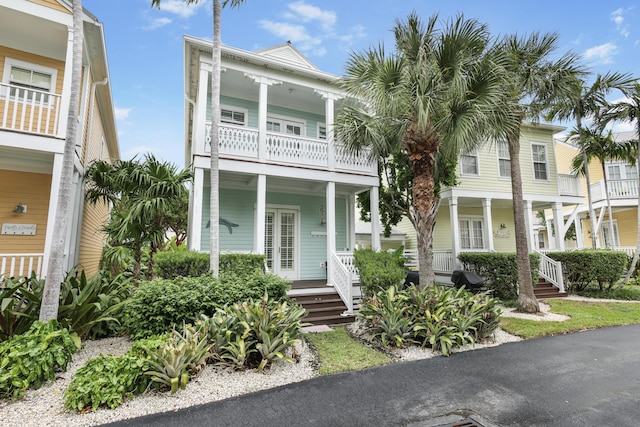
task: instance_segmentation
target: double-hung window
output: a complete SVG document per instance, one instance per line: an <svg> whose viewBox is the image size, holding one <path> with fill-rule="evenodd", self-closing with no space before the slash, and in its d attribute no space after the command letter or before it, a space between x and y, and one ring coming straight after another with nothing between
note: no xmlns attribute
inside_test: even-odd
<svg viewBox="0 0 640 427"><path fill-rule="evenodd" d="M531 144L533 163L534 179L539 180L545 180L545 181L549 179L547 157L546 145L533 143Z"/></svg>
<svg viewBox="0 0 640 427"><path fill-rule="evenodd" d="M466 250L475 250L484 249L484 240L483 221L482 219L466 218L459 218L460 236L460 241L461 249Z"/></svg>
<svg viewBox="0 0 640 427"><path fill-rule="evenodd" d="M54 93L57 74L57 70L52 68L10 58L6 58L4 67L3 82L11 86L9 93L11 97L19 101L48 103L50 98L49 93ZM2 94L6 93L4 87Z"/></svg>
<svg viewBox="0 0 640 427"><path fill-rule="evenodd" d="M499 141L497 145L498 162L499 170L499 178L511 178L511 163L508 145L505 141Z"/></svg>
<svg viewBox="0 0 640 427"><path fill-rule="evenodd" d="M478 156L477 150L474 149L460 156L461 169L462 175L479 175L479 171Z"/></svg>
<svg viewBox="0 0 640 427"><path fill-rule="evenodd" d="M326 140L327 139L326 130L326 125L323 123L319 123L318 126L317 131L317 135L318 139Z"/></svg>

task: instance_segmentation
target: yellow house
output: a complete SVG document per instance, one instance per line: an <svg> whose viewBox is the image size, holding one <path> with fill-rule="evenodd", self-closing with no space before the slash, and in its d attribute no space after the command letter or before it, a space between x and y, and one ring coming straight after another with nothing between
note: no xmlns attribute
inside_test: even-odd
<svg viewBox="0 0 640 427"><path fill-rule="evenodd" d="M71 65L73 37L71 4L64 0L0 0L0 276L28 275L32 270L41 278L47 270L61 173L71 87ZM97 271L104 240L100 229L108 213L108 206L88 206L84 201L84 170L94 159L113 160L119 158L119 152L103 28L97 18L84 10L84 49L80 104L77 116L79 129L75 150L72 205L65 251L65 266L67 270L77 265L89 274Z"/></svg>
<svg viewBox="0 0 640 427"><path fill-rule="evenodd" d="M588 166L591 185L591 195L596 233L595 244L597 248L611 248L625 251L631 255L635 249L637 237L638 179L638 167L622 161L605 161L604 170L599 160L592 160ZM593 242L590 225L591 217L589 213L587 184L585 176L580 178L581 192L584 197L583 203L578 206L576 214L576 241L569 244L579 248L593 247ZM571 173L571 160L579 154L579 149L570 139L558 138L555 145L559 171L563 173ZM622 132L612 135L617 142L629 141L636 139L635 132ZM605 176L611 205L613 232L611 232L605 186ZM558 248L551 244L550 249ZM570 212L565 212L566 217Z"/></svg>

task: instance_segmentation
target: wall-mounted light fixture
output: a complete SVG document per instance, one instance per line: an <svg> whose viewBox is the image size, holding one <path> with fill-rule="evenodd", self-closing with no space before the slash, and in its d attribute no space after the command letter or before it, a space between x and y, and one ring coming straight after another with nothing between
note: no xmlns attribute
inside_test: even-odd
<svg viewBox="0 0 640 427"><path fill-rule="evenodd" d="M505 223L501 223L500 225L500 229L506 229L506 225Z"/></svg>
<svg viewBox="0 0 640 427"><path fill-rule="evenodd" d="M322 226L326 225L325 213L325 209L324 206L320 206L319 210L320 224Z"/></svg>
<svg viewBox="0 0 640 427"><path fill-rule="evenodd" d="M26 213L27 211L27 206L23 204L21 203L22 202L18 203L13 211L15 213Z"/></svg>

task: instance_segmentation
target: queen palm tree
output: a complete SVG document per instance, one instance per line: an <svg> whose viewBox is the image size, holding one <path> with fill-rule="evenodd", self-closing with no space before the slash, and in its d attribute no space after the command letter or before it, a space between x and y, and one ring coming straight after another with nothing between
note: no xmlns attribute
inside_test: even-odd
<svg viewBox="0 0 640 427"><path fill-rule="evenodd" d="M432 241L438 204L436 193L438 158L456 156L461 149L467 149L483 140L484 130L493 128L486 123L494 119L501 97L500 74L495 72L498 66L490 55L491 37L485 24L460 16L445 23L442 29L437 29L438 16L434 15L424 24L414 12L404 21L397 20L394 29L395 51L388 55L383 45L358 53L353 53L346 66L346 74L339 84L351 97L359 102L345 107L336 120L337 136L355 155L368 146L375 158L386 158L400 150L406 154L413 173L410 219L415 226L418 238L418 259L420 271L420 286L434 284Z"/></svg>
<svg viewBox="0 0 640 427"><path fill-rule="evenodd" d="M558 99L544 117L548 120L568 120L573 119L577 122L575 135L581 152L583 164L588 165L588 156L584 144L590 144L592 149L594 140L590 142L584 141L582 137L595 136L588 132L583 132L583 119L594 118L607 103L605 96L615 89L623 91L629 89L634 80L629 74L613 73L609 72L603 75L598 74L594 82L589 86L583 78L576 77L576 79L562 98ZM596 218L593 211L590 174L587 167L581 170L585 178L586 182L592 244L592 248L597 248Z"/></svg>
<svg viewBox="0 0 640 427"><path fill-rule="evenodd" d="M220 85L221 51L221 7L225 7L229 5L232 7L238 7L243 4L246 0L222 0L212 0L213 16L212 66L211 81L212 93L211 126L210 187L210 224L219 224L219 137L218 133L220 118ZM219 227L210 226L210 271L214 276L218 276L219 270ZM162 0L152 0L152 6L160 8ZM187 4L194 4L205 0L183 0Z"/></svg>
<svg viewBox="0 0 640 427"><path fill-rule="evenodd" d="M521 170L519 157L521 125L524 120L536 121L542 112L549 108L558 99L562 99L564 92L571 89L571 84L582 71L577 65L577 57L569 52L556 60L549 59L557 48L558 35L554 33L541 35L536 33L527 36L507 35L496 46L496 54L504 57L504 67L500 70L505 73L504 78L505 104L501 107L504 112L501 126L506 130L502 136L508 145L511 164L511 177L519 291L518 300L518 310L525 312L539 312L539 305L534 295L528 245L528 236L524 211ZM511 122L507 127L505 122Z"/></svg>
<svg viewBox="0 0 640 427"><path fill-rule="evenodd" d="M57 319L59 304L60 286L65 277L64 264L65 243L72 200L72 187L75 151L77 132L77 113L79 109L79 104L81 85L83 46L83 9L81 0L72 0L72 31L73 35L72 52L72 60L71 69L71 86L63 158L62 169L59 183L52 182L52 186L58 186L59 190L52 236L52 241L41 306L39 316L40 320L46 322L50 320Z"/></svg>
<svg viewBox="0 0 640 427"><path fill-rule="evenodd" d="M635 127L636 137L634 142L636 146L637 164L640 165L640 84L636 81L631 88L623 91L626 97L625 100L611 105L602 115L601 121L603 125L616 120L632 123ZM638 218L637 231L638 235L636 248L629 271L628 271L624 281L626 283L635 269L640 252L640 191L638 191ZM639 187L640 189L640 176L639 178Z"/></svg>

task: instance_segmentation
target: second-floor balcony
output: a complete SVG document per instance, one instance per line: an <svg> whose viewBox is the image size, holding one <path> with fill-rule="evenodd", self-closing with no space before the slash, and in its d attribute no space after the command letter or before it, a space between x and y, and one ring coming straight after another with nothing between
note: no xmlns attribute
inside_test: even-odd
<svg viewBox="0 0 640 427"><path fill-rule="evenodd" d="M558 174L557 178L558 186L558 191L560 195L575 196L580 196L580 182L579 177L573 175L563 174Z"/></svg>
<svg viewBox="0 0 640 427"><path fill-rule="evenodd" d="M632 199L637 200L638 196L638 179L623 179L619 180L608 180L607 183L609 198L613 200L618 199ZM604 180L591 184L591 195L594 202L606 200L606 196Z"/></svg>
<svg viewBox="0 0 640 427"><path fill-rule="evenodd" d="M261 160L269 163L296 166L301 166L322 169L361 173L369 175L377 175L376 163L370 160L368 150L357 156L351 155L342 144L336 143L332 151L326 140L272 132L266 133L264 146L260 147L260 137L258 129L224 124L219 126L219 155L234 158L252 160ZM211 133L211 125L209 121L206 125L205 138L205 151L210 153Z"/></svg>
<svg viewBox="0 0 640 427"><path fill-rule="evenodd" d="M0 129L16 131L40 135L55 136L59 134L61 96L40 90L36 90L0 82Z"/></svg>

